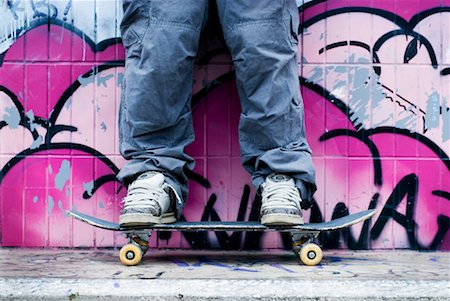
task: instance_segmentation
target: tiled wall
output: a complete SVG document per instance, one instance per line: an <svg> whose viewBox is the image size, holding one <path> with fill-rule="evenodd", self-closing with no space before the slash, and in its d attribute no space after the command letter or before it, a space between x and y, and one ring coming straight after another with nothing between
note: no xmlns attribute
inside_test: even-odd
<svg viewBox="0 0 450 301"><path fill-rule="evenodd" d="M299 3L301 42L299 46L299 72L306 117L307 135L314 154L318 186L313 209L306 212L306 221L327 220L370 208L379 210L370 223L352 226L351 230L322 235L321 240L327 248L375 249L400 248L450 250L450 54L450 0L374 0L370 1L330 0ZM65 210L74 209L108 220L117 220L124 191L115 179L115 175L124 162L118 151L117 116L124 72L124 54L118 30L121 16L120 3L112 0L67 1L0 1L0 246L22 246L107 247L124 244L120 234L96 229L67 217ZM187 151L196 158L196 178L191 180L189 201L183 215L188 220L258 220L258 202L248 176L240 165L237 129L240 109L231 62L220 40L206 34L194 70L193 109L196 140ZM288 240L279 234L198 233L194 234L162 233L151 242L160 247L251 249L289 248Z"/></svg>

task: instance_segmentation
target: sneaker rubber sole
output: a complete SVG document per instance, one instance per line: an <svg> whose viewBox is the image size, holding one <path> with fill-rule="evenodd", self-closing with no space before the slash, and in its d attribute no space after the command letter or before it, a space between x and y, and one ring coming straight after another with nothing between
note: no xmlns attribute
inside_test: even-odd
<svg viewBox="0 0 450 301"><path fill-rule="evenodd" d="M177 220L176 216L174 212L167 212L169 213L165 213L161 216L160 223L164 224L168 224L176 222Z"/></svg>
<svg viewBox="0 0 450 301"><path fill-rule="evenodd" d="M261 224L271 226L295 225L299 225L304 224L304 220L303 220L302 216L298 215L288 214L264 214L261 218Z"/></svg>
<svg viewBox="0 0 450 301"><path fill-rule="evenodd" d="M148 214L124 214L119 217L119 222L120 226L126 227L143 226L152 225L160 223L160 217L158 217Z"/></svg>
<svg viewBox="0 0 450 301"><path fill-rule="evenodd" d="M175 214L172 212L168 213L164 213L161 217L155 216L148 214L124 214L119 217L119 222L120 226L126 227L147 226L151 226L157 224L161 224L173 223L177 221Z"/></svg>

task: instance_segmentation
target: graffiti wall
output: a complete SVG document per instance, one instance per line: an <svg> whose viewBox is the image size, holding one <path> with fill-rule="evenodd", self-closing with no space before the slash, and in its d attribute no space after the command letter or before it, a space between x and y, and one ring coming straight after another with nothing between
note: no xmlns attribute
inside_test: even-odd
<svg viewBox="0 0 450 301"><path fill-rule="evenodd" d="M306 220L313 222L325 221L370 208L378 209L372 220L343 231L324 234L319 238L326 248L375 249L401 248L450 250L450 0L401 0L391 1L329 0L325 1L298 1L301 22L299 52L300 87L304 101L308 139L314 153L318 186L312 209L306 212ZM124 72L124 51L120 39L121 4L117 1L27 0L0 0L0 245L28 247L109 247L124 244L124 239L118 234L93 228L65 215L66 210L73 209L108 220L117 222L122 198L127 191L114 178L124 162L118 151L117 116ZM206 33L197 59L192 99L196 140L187 150L196 160L196 167L191 175L189 199L182 218L190 221L205 220L258 221L260 200L240 162L237 132L240 109L231 60L220 38ZM276 233L160 233L152 238L152 246L176 248L270 249L290 247L289 237Z"/></svg>

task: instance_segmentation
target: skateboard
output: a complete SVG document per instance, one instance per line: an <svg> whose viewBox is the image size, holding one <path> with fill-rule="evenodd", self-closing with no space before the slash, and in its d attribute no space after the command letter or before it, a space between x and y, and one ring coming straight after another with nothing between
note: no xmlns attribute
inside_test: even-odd
<svg viewBox="0 0 450 301"><path fill-rule="evenodd" d="M75 211L67 211L67 213L78 220L93 226L103 229L122 232L128 240L129 243L122 247L119 253L120 260L124 265L131 266L137 265L141 261L143 256L149 249L149 239L153 231L189 231L194 232L205 231L266 232L289 232L291 237L293 246L293 251L298 257L300 262L308 266L313 266L317 265L321 262L323 255L322 249L318 245L313 242L321 232L328 231L334 231L342 229L371 218L375 213L374 209L349 215L326 222L316 223L309 223L301 225L279 226L267 226L263 225L258 222L229 222L225 221L177 222L170 224L163 224L147 225L132 227L121 227L119 224L100 219Z"/></svg>

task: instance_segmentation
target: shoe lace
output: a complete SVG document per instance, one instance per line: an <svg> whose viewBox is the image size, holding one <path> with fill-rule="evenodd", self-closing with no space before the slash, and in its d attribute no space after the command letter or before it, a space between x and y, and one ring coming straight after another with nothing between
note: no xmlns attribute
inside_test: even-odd
<svg viewBox="0 0 450 301"><path fill-rule="evenodd" d="M164 192L162 188L153 189L148 187L142 186L137 183L132 183L129 188L127 196L123 198L122 203L124 204L124 208L147 208L156 205Z"/></svg>
<svg viewBox="0 0 450 301"><path fill-rule="evenodd" d="M290 183L278 183L274 185L269 185L263 189L262 195L262 199L265 200L262 206L276 206L289 207L297 209L300 208L300 204L301 200L298 189Z"/></svg>

